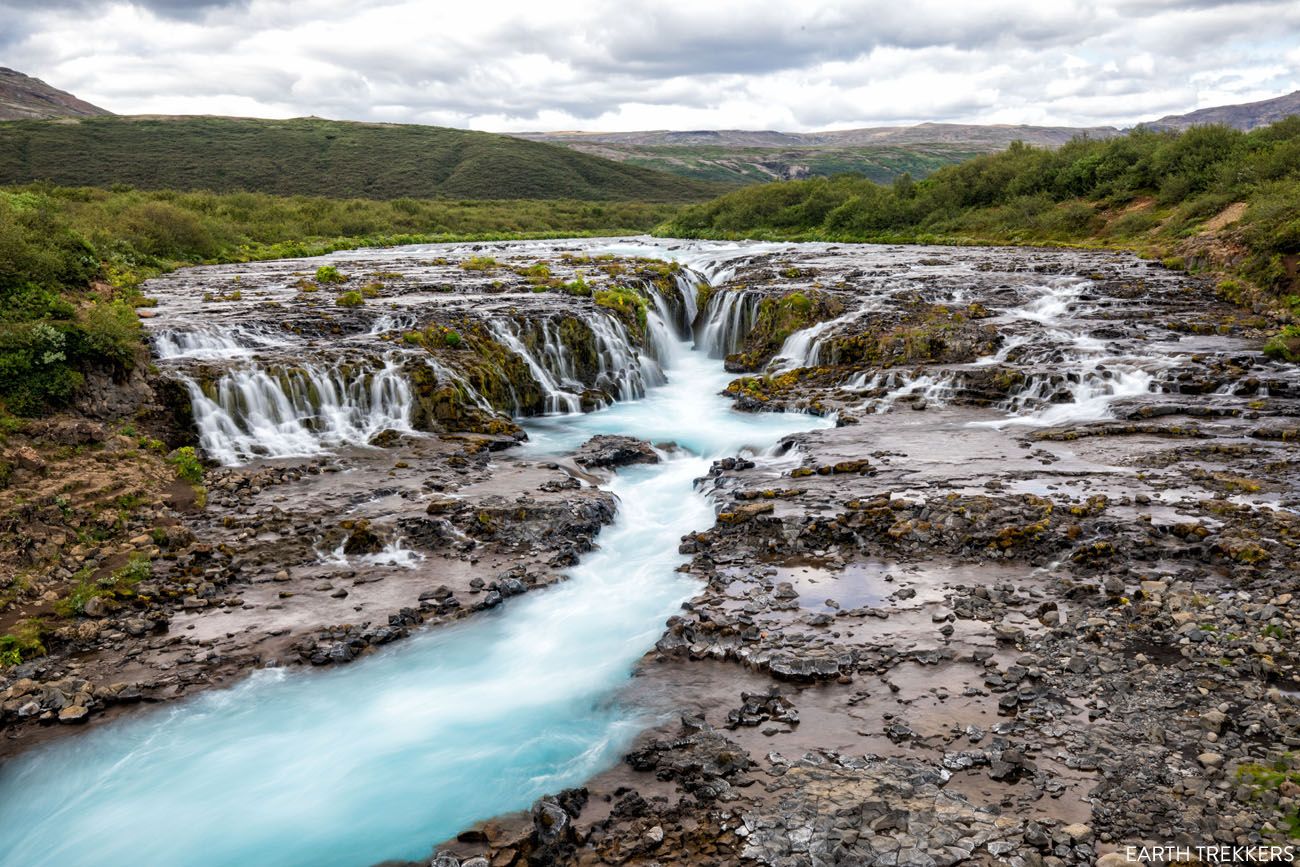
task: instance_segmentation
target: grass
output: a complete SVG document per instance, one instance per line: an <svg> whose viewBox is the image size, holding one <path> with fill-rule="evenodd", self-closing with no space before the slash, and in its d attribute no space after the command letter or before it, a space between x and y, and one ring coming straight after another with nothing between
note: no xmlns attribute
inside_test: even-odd
<svg viewBox="0 0 1300 867"><path fill-rule="evenodd" d="M93 598L113 599L133 597L139 584L149 578L152 572L150 560L144 556L135 556L126 565L99 579L92 579L89 566L77 574L75 584L69 594L55 603L55 610L61 617L72 617L84 613L86 605Z"/></svg>
<svg viewBox="0 0 1300 867"><path fill-rule="evenodd" d="M110 186L119 183L147 189L242 191L344 198L557 199L676 202L700 201L725 189L721 185L593 156L554 145L486 133L429 126L347 122L316 119L268 120L210 117L99 117L74 120L0 122L0 185L44 180L67 186Z"/></svg>
<svg viewBox="0 0 1300 867"><path fill-rule="evenodd" d="M44 655L45 651L44 641L45 625L42 620L29 618L20 621L13 626L10 632L0 635L0 668L19 664L24 660Z"/></svg>

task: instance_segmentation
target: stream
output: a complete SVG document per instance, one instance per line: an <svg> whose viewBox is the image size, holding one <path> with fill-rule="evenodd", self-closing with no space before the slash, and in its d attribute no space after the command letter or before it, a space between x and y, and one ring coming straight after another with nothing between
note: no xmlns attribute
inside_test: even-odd
<svg viewBox="0 0 1300 867"><path fill-rule="evenodd" d="M30 752L0 769L0 863L30 865L169 864L365 865L389 858L416 858L477 820L526 807L540 795L575 785L612 764L646 723L643 712L616 699L634 665L662 633L664 621L697 591L697 583L674 571L688 558L676 552L681 535L713 524L714 506L694 485L715 458L744 452L758 459L785 434L831 423L806 414L741 414L719 393L732 377L691 343L668 340L660 354L669 380L639 399L593 413L552 416L529 421L525 454L565 453L597 433L617 433L675 445L658 465L624 468L609 485L619 501L617 518L561 586L517 600L463 625L421 633L358 664L318 674L263 669L233 688L205 695ZM305 430L272 426L262 432L277 455L308 447ZM234 456L254 429L234 432L216 454ZM336 417L327 429L339 436L356 423ZM375 399L376 413L387 413L393 401Z"/></svg>

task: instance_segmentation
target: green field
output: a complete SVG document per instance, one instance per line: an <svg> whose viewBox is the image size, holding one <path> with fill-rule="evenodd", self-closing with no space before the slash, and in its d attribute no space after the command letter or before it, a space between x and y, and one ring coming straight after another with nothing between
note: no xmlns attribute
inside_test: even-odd
<svg viewBox="0 0 1300 867"><path fill-rule="evenodd" d="M207 117L97 117L93 118L0 122L0 185L45 180L59 185L108 187L121 184L146 189L241 191L348 198L557 199L669 202L701 201L726 189L720 185L590 156L563 147L492 134L429 126L357 123L315 119L265 120Z"/></svg>

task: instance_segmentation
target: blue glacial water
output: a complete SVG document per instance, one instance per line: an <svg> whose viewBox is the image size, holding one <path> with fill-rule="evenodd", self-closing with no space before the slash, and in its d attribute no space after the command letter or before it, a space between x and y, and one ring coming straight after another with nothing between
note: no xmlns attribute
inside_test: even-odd
<svg viewBox="0 0 1300 867"><path fill-rule="evenodd" d="M427 857L433 845L480 819L526 807L539 796L577 783L614 764L645 721L638 709L615 700L637 660L654 645L666 620L697 587L675 569L686 559L677 553L680 535L713 523L713 507L692 485L713 459L747 448L760 452L788 433L830 423L810 416L738 413L717 393L730 378L719 363L680 344L666 361L669 382L644 398L595 413L530 421L531 454L564 451L599 433L621 433L682 446L660 465L626 468L609 485L621 501L617 519L563 584L509 602L464 624L422 633L352 665L329 671L260 670L239 685L145 713L36 749L0 767L0 865L66 867L284 865L360 867L387 859Z"/></svg>

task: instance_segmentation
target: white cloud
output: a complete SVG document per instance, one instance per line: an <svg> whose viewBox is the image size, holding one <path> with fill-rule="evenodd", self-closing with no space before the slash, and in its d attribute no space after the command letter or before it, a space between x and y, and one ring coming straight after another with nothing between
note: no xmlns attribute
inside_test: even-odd
<svg viewBox="0 0 1300 867"><path fill-rule="evenodd" d="M747 0L579 0L543 3L507 0L435 5L415 0L31 0L0 0L2 61L119 113L223 113L275 117L302 115L445 124L483 129L838 128L924 121L1118 125L1222 102L1258 99L1300 88L1300 5L1290 1L1066 0L1028 5L1021 0L911 0L812 0L758 3Z"/></svg>

